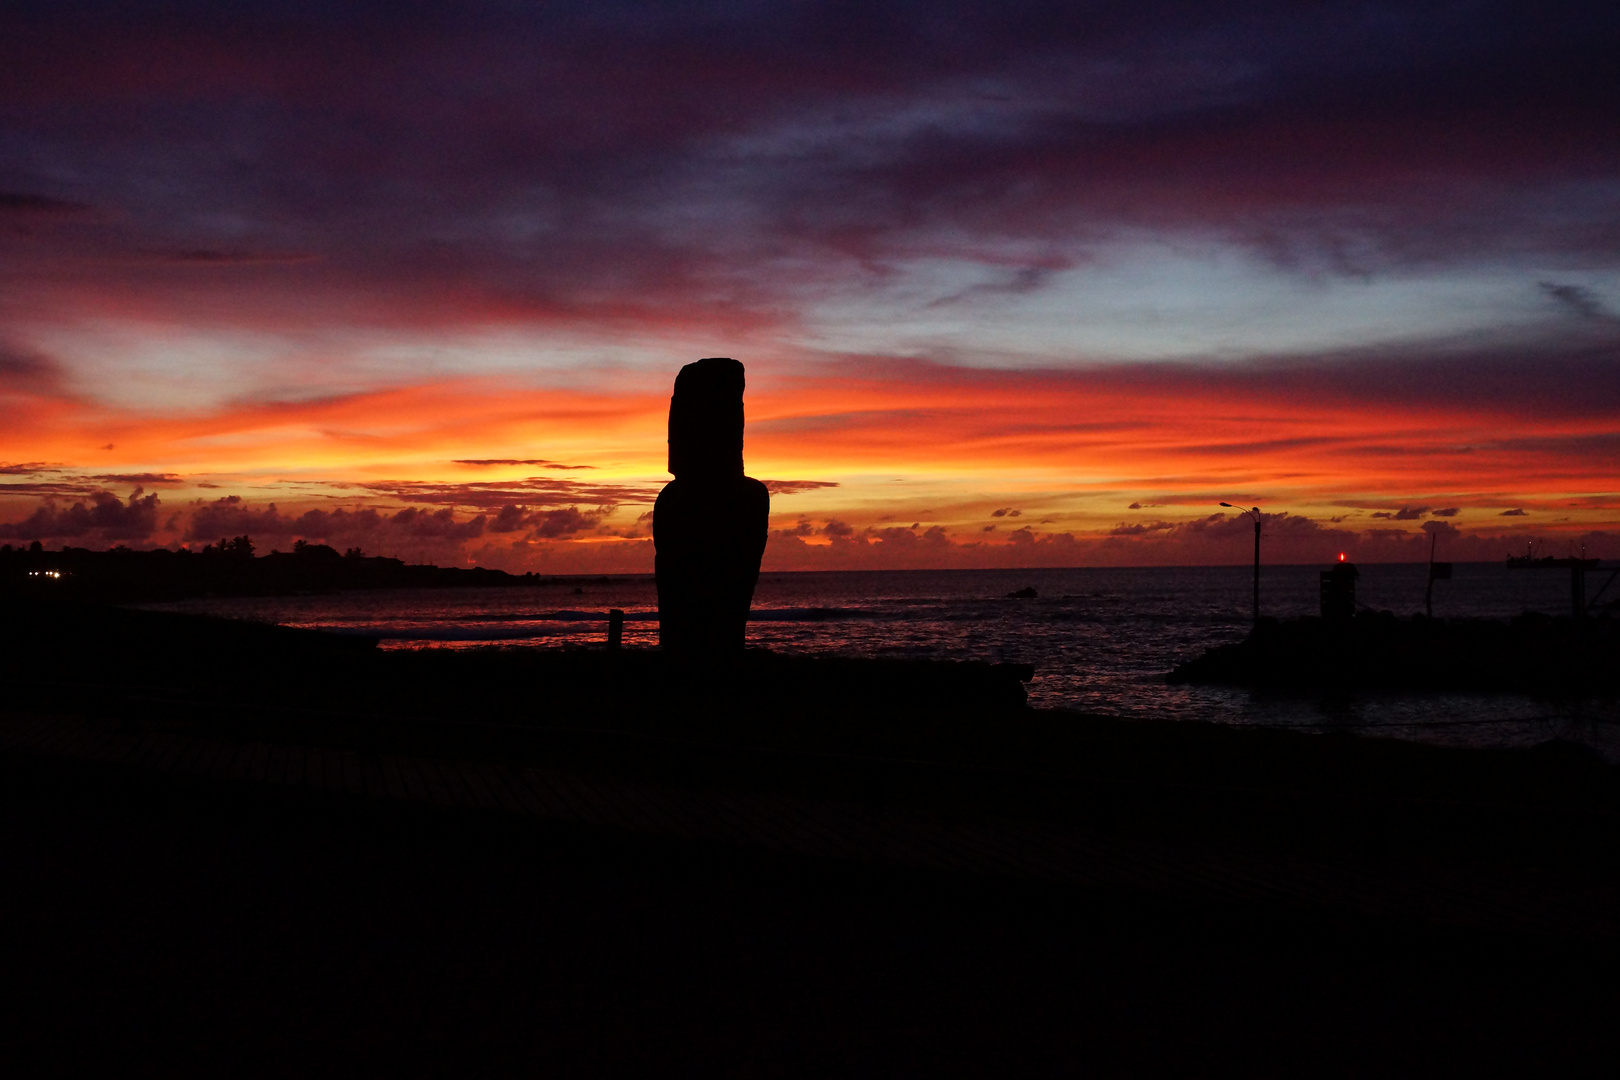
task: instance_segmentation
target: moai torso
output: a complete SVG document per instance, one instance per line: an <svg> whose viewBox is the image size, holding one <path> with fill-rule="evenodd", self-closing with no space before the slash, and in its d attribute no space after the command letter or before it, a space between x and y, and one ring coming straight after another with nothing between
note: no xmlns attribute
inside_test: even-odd
<svg viewBox="0 0 1620 1080"><path fill-rule="evenodd" d="M689 657L714 657L743 651L746 624L768 531L769 495L763 483L744 475L742 458L744 367L730 358L709 358L684 366L677 376L669 414L669 470L676 476L657 497L653 519L661 644L668 653Z"/></svg>

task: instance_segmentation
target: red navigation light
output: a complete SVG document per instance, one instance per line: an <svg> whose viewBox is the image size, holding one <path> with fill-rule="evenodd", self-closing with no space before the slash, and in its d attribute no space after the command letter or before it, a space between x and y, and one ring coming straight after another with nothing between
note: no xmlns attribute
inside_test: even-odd
<svg viewBox="0 0 1620 1080"><path fill-rule="evenodd" d="M1338 554L1338 561L1343 564L1346 560L1346 554L1342 552Z"/></svg>

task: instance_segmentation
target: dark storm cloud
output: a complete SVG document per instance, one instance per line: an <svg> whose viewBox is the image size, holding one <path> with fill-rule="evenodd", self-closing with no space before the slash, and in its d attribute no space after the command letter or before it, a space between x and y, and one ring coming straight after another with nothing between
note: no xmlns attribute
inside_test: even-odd
<svg viewBox="0 0 1620 1080"><path fill-rule="evenodd" d="M173 485L183 483L185 479L177 474L167 473L153 473L148 472L128 474L98 474L87 477L88 479L105 483L153 485Z"/></svg>
<svg viewBox="0 0 1620 1080"><path fill-rule="evenodd" d="M402 481L341 485L345 487L359 487L377 495L409 503L498 510L509 504L551 506L580 504L611 505L654 502L659 490L658 485L597 484L561 479L535 477L522 480L500 482L455 484L434 482Z"/></svg>
<svg viewBox="0 0 1620 1080"><path fill-rule="evenodd" d="M971 393L1013 388L1033 396L1074 391L1190 402L1254 400L1352 406L1375 412L1382 408L1498 413L1531 420L1608 419L1620 414L1620 333L1605 343L1551 342L1528 349L1520 343L1394 346L1210 363L1132 363L1097 365L1080 370L1016 371L967 369L895 355L847 359L831 371L852 378L869 378L874 369L893 383ZM874 417L887 426L947 426L955 415L943 410L910 409L855 413L832 413L750 423L750 431L836 433ZM1334 443L1330 436L1314 436L1301 440L1259 440L1243 443L1177 445L1178 452L1229 448L1250 451ZM1127 419L1100 423L1067 422L1062 430L1128 436L1141 425ZM1510 436L1506 438L1591 441L1594 453L1610 435L1586 435ZM998 431L1021 431L1017 418L997 418ZM1188 479L1152 478L1152 483L1186 483Z"/></svg>
<svg viewBox="0 0 1620 1080"><path fill-rule="evenodd" d="M1620 342L1595 346L1546 345L1529 354L1522 346L1439 349L1425 348L1388 348L1311 357L1294 357L1218 366L1137 365L1109 370L1103 381L1124 387L1172 386L1180 395L1199 392L1323 402L1354 402L1375 410L1378 406L1503 411L1517 416L1538 418L1611 417L1620 412Z"/></svg>
<svg viewBox="0 0 1620 1080"><path fill-rule="evenodd" d="M580 512L576 506L543 512L535 516L533 537L545 539L552 539L570 536L594 527L603 515Z"/></svg>
<svg viewBox="0 0 1620 1080"><path fill-rule="evenodd" d="M1517 437L1492 440L1486 446L1515 453L1544 453L1564 456L1573 460L1620 461L1620 431Z"/></svg>
<svg viewBox="0 0 1620 1080"><path fill-rule="evenodd" d="M838 482L806 480L763 480L767 490L773 495L790 495L806 491L840 487Z"/></svg>
<svg viewBox="0 0 1620 1080"><path fill-rule="evenodd" d="M298 263L318 260L320 256L298 253L227 251L194 249L192 250L154 253L153 257L159 261L182 265L221 266Z"/></svg>
<svg viewBox="0 0 1620 1080"><path fill-rule="evenodd" d="M582 512L575 506L550 510L531 511L528 507L508 504L501 509L489 526L489 531L498 534L526 532L526 539L559 539L594 530L615 508L608 506Z"/></svg>
<svg viewBox="0 0 1620 1080"><path fill-rule="evenodd" d="M599 531L604 519L614 511L613 505L582 510L576 505L547 510L508 503L492 515L481 513L462 519L448 506L433 511L411 506L390 514L375 508L324 510L310 510L298 515L283 515L273 503L259 508L238 496L228 496L192 507L183 536L188 541L209 541L223 536L248 535L267 542L286 541L296 538L346 545L361 545L373 550L397 550L415 543L456 544L490 535L524 534L524 540L556 540Z"/></svg>
<svg viewBox="0 0 1620 1080"><path fill-rule="evenodd" d="M1539 283L1542 290L1569 312L1583 319L1596 320L1606 320L1614 317L1596 295L1589 290L1572 284L1561 284L1544 281Z"/></svg>
<svg viewBox="0 0 1620 1080"><path fill-rule="evenodd" d="M0 494L11 495L56 496L67 497L89 495L98 489L98 485L68 480L44 480L27 482L9 482L0 484Z"/></svg>
<svg viewBox="0 0 1620 1080"><path fill-rule="evenodd" d="M391 517L389 521L392 527L415 537L457 541L477 538L483 534L486 522L485 515L478 515L467 521L457 521L449 507L434 511L427 511L414 507L407 507Z"/></svg>
<svg viewBox="0 0 1620 1080"><path fill-rule="evenodd" d="M232 495L198 506L192 510L184 536L185 540L212 540L217 537L248 535L263 539L290 536L297 530L293 520L280 514L273 503L263 509L254 509L239 496Z"/></svg>
<svg viewBox="0 0 1620 1080"><path fill-rule="evenodd" d="M1303 437L1290 439L1278 439L1202 444L1185 444L1177 447L1178 452L1186 454L1209 455L1222 457L1249 455L1273 451L1318 448L1341 442L1342 439L1323 437Z"/></svg>
<svg viewBox="0 0 1620 1080"><path fill-rule="evenodd" d="M62 392L63 375L59 364L52 358L36 351L0 342L0 393L17 392L50 395Z"/></svg>
<svg viewBox="0 0 1620 1080"><path fill-rule="evenodd" d="M95 251L168 251L178 267L240 264L257 277L242 303L284 304L273 282L341 284L345 318L367 302L397 318L461 317L466 311L644 320L704 299L710 320L776 317L779 284L756 267L792 255L799 277L937 250L938 236L1082 241L1115 228L1180 226L1219 231L1298 271L1364 274L1394 263L1432 263L1487 252L1620 252L1620 226L1607 188L1620 165L1620 142L1594 135L1620 126L1620 9L1587 3L1350 5L1134 3L1059 5L1029 3L720 5L677 11L658 4L360 5L325 11L299 4L13 5L0 28L0 138L7 149L0 208L16 215L107 208ZM958 295L1035 290L1062 260L1048 251L996 266L1005 279Z"/></svg>
<svg viewBox="0 0 1620 1080"><path fill-rule="evenodd" d="M123 484L142 485L150 482L150 474L127 474L83 475L64 465L42 462L0 464L0 477L28 477L24 480L7 480L0 483L0 495L26 495L40 497L81 499L103 493L107 484Z"/></svg>
<svg viewBox="0 0 1620 1080"><path fill-rule="evenodd" d="M38 506L30 516L22 521L0 524L0 537L30 540L95 538L103 540L144 540L156 530L160 500L156 494L144 495L137 489L125 502L110 492L99 491L92 494L88 501L78 501L63 509L52 498Z"/></svg>
<svg viewBox="0 0 1620 1080"><path fill-rule="evenodd" d="M1011 270L1004 281L973 285L961 291L930 302L929 307L947 307L980 297L1003 295L1020 295L1037 291L1046 284L1056 271L1068 268L1072 263L1067 260L1045 258L1040 264L1022 266Z"/></svg>
<svg viewBox="0 0 1620 1080"><path fill-rule="evenodd" d="M191 509L184 533L187 541L211 541L220 537L244 535L267 541L301 538L312 541L348 542L393 545L417 542L457 543L483 536L488 518L482 514L460 521L449 507L430 512L411 506L389 515L372 508L333 511L311 510L296 516L282 515L273 503L258 509L238 496L228 496L195 506Z"/></svg>
<svg viewBox="0 0 1620 1080"><path fill-rule="evenodd" d="M1138 536L1172 530L1177 527L1175 523L1157 520L1152 522L1144 523L1120 524L1109 530L1108 536Z"/></svg>
<svg viewBox="0 0 1620 1080"><path fill-rule="evenodd" d="M0 216L75 217L89 212L90 208L84 204L26 192L0 192Z"/></svg>

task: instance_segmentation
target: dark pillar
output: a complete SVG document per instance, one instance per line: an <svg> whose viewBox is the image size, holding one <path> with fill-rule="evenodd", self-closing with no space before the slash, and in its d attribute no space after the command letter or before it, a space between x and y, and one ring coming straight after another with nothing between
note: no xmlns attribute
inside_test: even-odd
<svg viewBox="0 0 1620 1080"><path fill-rule="evenodd" d="M1340 562L1331 569L1320 573L1320 606L1322 619L1332 621L1345 621L1354 617L1356 605L1355 594L1359 572L1355 565L1347 562Z"/></svg>
<svg viewBox="0 0 1620 1080"><path fill-rule="evenodd" d="M1255 534L1254 549L1253 580L1252 605L1254 625L1258 626L1260 618L1260 544L1262 524L1257 508L1255 508L1255 515L1254 530Z"/></svg>
<svg viewBox="0 0 1620 1080"><path fill-rule="evenodd" d="M669 470L675 477L657 497L653 522L661 643L667 653L696 658L740 653L744 647L747 620L768 531L769 494L763 483L743 475L744 365L731 358L708 358L684 366L676 378L669 416Z"/></svg>

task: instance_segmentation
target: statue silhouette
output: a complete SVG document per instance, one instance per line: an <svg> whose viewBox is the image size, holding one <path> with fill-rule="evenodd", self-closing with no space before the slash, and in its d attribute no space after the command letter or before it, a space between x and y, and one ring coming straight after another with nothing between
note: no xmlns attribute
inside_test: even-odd
<svg viewBox="0 0 1620 1080"><path fill-rule="evenodd" d="M742 652L747 620L768 531L769 494L764 484L743 474L744 366L732 358L708 358L683 366L676 379L669 412L668 469L676 478L664 487L655 502L653 524L661 644L668 653L691 658L709 658Z"/></svg>

